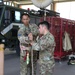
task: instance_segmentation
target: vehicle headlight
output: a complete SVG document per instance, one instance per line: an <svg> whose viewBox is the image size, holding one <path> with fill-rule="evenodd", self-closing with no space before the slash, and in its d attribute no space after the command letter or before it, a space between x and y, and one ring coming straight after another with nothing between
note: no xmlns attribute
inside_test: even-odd
<svg viewBox="0 0 75 75"><path fill-rule="evenodd" d="M5 42L5 39L2 39L2 42Z"/></svg>

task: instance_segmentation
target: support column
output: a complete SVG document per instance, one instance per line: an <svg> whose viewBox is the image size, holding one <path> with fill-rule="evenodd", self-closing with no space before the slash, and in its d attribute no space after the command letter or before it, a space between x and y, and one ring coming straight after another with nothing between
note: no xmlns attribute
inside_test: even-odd
<svg viewBox="0 0 75 75"><path fill-rule="evenodd" d="M4 75L4 44L0 44L0 75Z"/></svg>

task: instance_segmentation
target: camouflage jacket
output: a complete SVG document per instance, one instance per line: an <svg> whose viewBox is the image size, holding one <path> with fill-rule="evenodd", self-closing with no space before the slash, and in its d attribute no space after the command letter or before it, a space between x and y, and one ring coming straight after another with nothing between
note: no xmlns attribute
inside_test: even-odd
<svg viewBox="0 0 75 75"><path fill-rule="evenodd" d="M26 36L30 33L34 34L32 35L36 37L38 35L39 31L38 30L38 26L35 24L29 24L29 26L28 27L24 26L23 27L19 29L18 34L18 38L20 42L21 43L25 43L24 39L25 40L28 40L28 36Z"/></svg>
<svg viewBox="0 0 75 75"><path fill-rule="evenodd" d="M41 63L39 64L43 63L47 64L48 63L54 64L54 55L55 41L53 36L49 31L47 34L42 36L42 37L37 39L37 42L32 45L32 49L35 50L39 51L39 58L38 63Z"/></svg>

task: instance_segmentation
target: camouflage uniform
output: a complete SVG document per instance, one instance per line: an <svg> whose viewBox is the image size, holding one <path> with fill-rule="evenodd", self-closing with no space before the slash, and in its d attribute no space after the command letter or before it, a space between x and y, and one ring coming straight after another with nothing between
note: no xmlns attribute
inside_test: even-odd
<svg viewBox="0 0 75 75"><path fill-rule="evenodd" d="M53 68L55 64L54 62L54 58L53 53L54 53L55 43L53 35L49 32L47 34L42 36L42 37L37 40L37 42L32 45L32 48L35 50L39 51L39 57L38 62L40 69L39 67L40 71L40 75L52 75Z"/></svg>
<svg viewBox="0 0 75 75"><path fill-rule="evenodd" d="M29 45L29 39L27 38L29 33L32 33L34 37L34 42L35 40L35 39L39 32L38 30L38 26L34 24L29 24L28 28L27 26L25 26L20 29L19 28L18 34L18 38L20 42L20 45L24 45L25 47L29 47L31 50L31 47ZM26 55L26 50L22 51L20 51L20 61L21 67L20 65L21 70L20 71L20 75L27 75L28 71L28 67L30 67L31 69L31 63L29 61L30 64L28 66L27 64L24 60L24 56ZM34 58L34 66L35 64L34 68L36 68L36 62L37 54L33 54L35 55ZM24 41L28 40L27 43Z"/></svg>

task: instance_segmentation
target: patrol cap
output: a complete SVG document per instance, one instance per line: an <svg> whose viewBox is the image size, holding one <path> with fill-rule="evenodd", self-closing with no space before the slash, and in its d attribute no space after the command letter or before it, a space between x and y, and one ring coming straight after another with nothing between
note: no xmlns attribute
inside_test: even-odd
<svg viewBox="0 0 75 75"><path fill-rule="evenodd" d="M41 25L45 25L47 28L49 30L51 26L51 24L46 21L43 21L39 23L38 26L41 24Z"/></svg>
<svg viewBox="0 0 75 75"><path fill-rule="evenodd" d="M24 15L29 17L30 19L30 15L27 13L23 13L23 15L22 13L20 17L22 20L22 18Z"/></svg>

